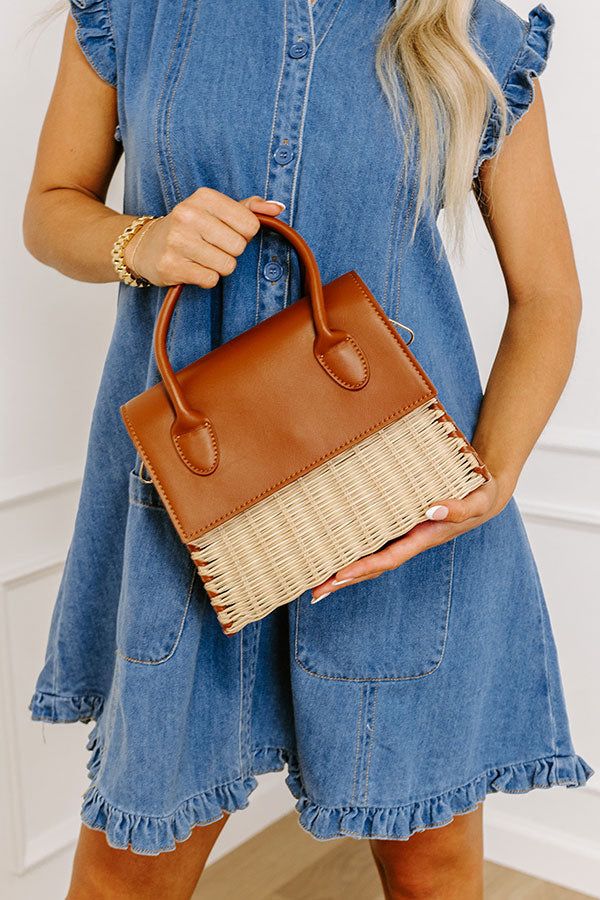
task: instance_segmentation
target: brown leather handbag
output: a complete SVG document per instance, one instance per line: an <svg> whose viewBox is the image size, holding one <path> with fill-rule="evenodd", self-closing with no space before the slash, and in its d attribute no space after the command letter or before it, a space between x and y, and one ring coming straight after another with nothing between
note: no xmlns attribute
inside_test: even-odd
<svg viewBox="0 0 600 900"><path fill-rule="evenodd" d="M166 334L183 285L168 289L154 329L154 350L162 381L121 406L121 414L133 442L182 541L187 545L225 634L233 634L326 579L342 567L378 549L426 519L425 510L438 498L462 498L491 477L484 464L437 398L435 388L358 274L352 270L323 286L315 256L297 231L279 219L258 215L262 225L281 233L299 253L306 296L175 373L167 356Z"/></svg>

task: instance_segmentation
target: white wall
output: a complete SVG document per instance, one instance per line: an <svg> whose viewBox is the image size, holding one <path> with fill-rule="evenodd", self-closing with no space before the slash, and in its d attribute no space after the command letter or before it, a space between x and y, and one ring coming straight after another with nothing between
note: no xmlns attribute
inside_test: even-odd
<svg viewBox="0 0 600 900"><path fill-rule="evenodd" d="M63 20L29 36L24 33L36 13L45 9L45 0L27 4L8 4L3 12L1 59L4 98L2 268L4 275L0 351L4 369L0 397L0 555L0 750L2 807L10 813L0 818L0 894L17 900L64 896L82 792L87 782L84 775L86 726L40 726L29 721L26 705L43 656L49 618L73 522L90 414L114 317L115 287L82 285L61 277L30 259L21 245L20 220L39 130L55 74ZM569 386L524 474L518 492L545 586L558 645L576 749L597 769L600 765L600 738L596 662L599 637L600 430L596 354L600 316L594 289L600 281L597 245L599 127L592 88L599 81L597 39L600 29L600 10L587 3L584 28L581 11L566 0L548 0L558 20L551 63L543 78L556 164L571 225L586 304L577 363ZM600 897L600 788L596 778L587 788L493 797L487 803L487 853L491 858ZM501 276L487 233L475 215L465 265L456 270L484 374L499 336L505 301ZM264 776L249 808L232 818L217 849L221 853L293 805L281 775ZM115 179L110 202L119 207L121 175ZM515 1L514 9L526 16L529 4Z"/></svg>

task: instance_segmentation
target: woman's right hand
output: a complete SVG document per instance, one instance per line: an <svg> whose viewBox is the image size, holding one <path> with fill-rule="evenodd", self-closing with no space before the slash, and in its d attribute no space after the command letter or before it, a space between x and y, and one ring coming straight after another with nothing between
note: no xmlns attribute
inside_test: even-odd
<svg viewBox="0 0 600 900"><path fill-rule="evenodd" d="M231 274L237 266L237 260L261 225L255 213L277 216L286 206L276 201L267 201L255 195L240 201L207 187L201 187L174 208L168 215L156 222L147 224L136 233L125 249L124 260L128 267L153 284L163 286L184 283L206 288L214 287L221 276ZM136 253L136 247L148 227L150 231L143 238Z"/></svg>

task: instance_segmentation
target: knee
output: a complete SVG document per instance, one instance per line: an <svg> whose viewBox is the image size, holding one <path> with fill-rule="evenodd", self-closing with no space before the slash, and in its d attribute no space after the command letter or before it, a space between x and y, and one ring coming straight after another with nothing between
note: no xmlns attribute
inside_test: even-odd
<svg viewBox="0 0 600 900"><path fill-rule="evenodd" d="M403 867L399 869L389 864L384 865L386 896L390 900L439 900L448 896L448 881L438 869L434 871L424 870L420 872L408 871Z"/></svg>
<svg viewBox="0 0 600 900"><path fill-rule="evenodd" d="M482 862L457 848L448 847L415 854L406 852L406 842L373 840L371 844L373 853L383 872L389 900L440 900L444 898L472 898L481 897Z"/></svg>

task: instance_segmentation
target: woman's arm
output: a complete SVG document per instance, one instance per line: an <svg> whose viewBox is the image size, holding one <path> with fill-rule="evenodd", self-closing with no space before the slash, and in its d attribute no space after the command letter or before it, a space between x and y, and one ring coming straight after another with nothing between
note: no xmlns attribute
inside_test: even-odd
<svg viewBox="0 0 600 900"><path fill-rule="evenodd" d="M507 138L498 155L482 164L477 186L477 199L498 255L508 291L509 309L506 323L485 393L472 443L493 474L493 479L463 500L439 499L430 510L433 521L421 524L383 550L355 562L313 590L316 600L345 584L370 578L396 567L427 548L442 543L485 522L502 510L512 495L523 466L561 394L572 366L581 311L581 295L568 226L552 162L542 93L536 79L535 98L529 110Z"/></svg>
<svg viewBox="0 0 600 900"><path fill-rule="evenodd" d="M40 137L35 167L24 213L23 230L26 248L40 261L75 279L92 282L108 282L118 280L111 261L111 249L115 240L127 225L148 210L138 210L135 215L123 215L105 205L106 194L121 153L120 145L113 139L117 121L117 91L97 75L86 59L75 38L75 23L69 15L66 25L58 74ZM137 272L156 284L163 285L183 282L206 287L213 287L221 275L228 275L235 269L237 258L260 227L254 211L277 216L283 205L254 196L238 201L208 187L201 187L152 227L136 258ZM138 232L126 249L124 262L128 263L143 230Z"/></svg>
<svg viewBox="0 0 600 900"><path fill-rule="evenodd" d="M543 98L539 83L536 79L534 100L528 112L510 135L498 156L484 163L481 170L478 197L483 216L495 246L505 279L509 302L507 321L487 385L473 442L492 472L501 478L511 493L527 458L550 416L563 390L573 363L581 311L581 294L569 230L551 156Z"/></svg>
<svg viewBox="0 0 600 900"><path fill-rule="evenodd" d="M114 139L117 117L116 91L98 76L86 60L75 39L75 22L68 16L57 77L40 136L35 165L24 213L23 230L26 247L37 259L71 277L82 281L105 282L117 280L110 253L113 242L121 232L135 217L120 214L105 205L106 193L120 156L120 146Z"/></svg>

